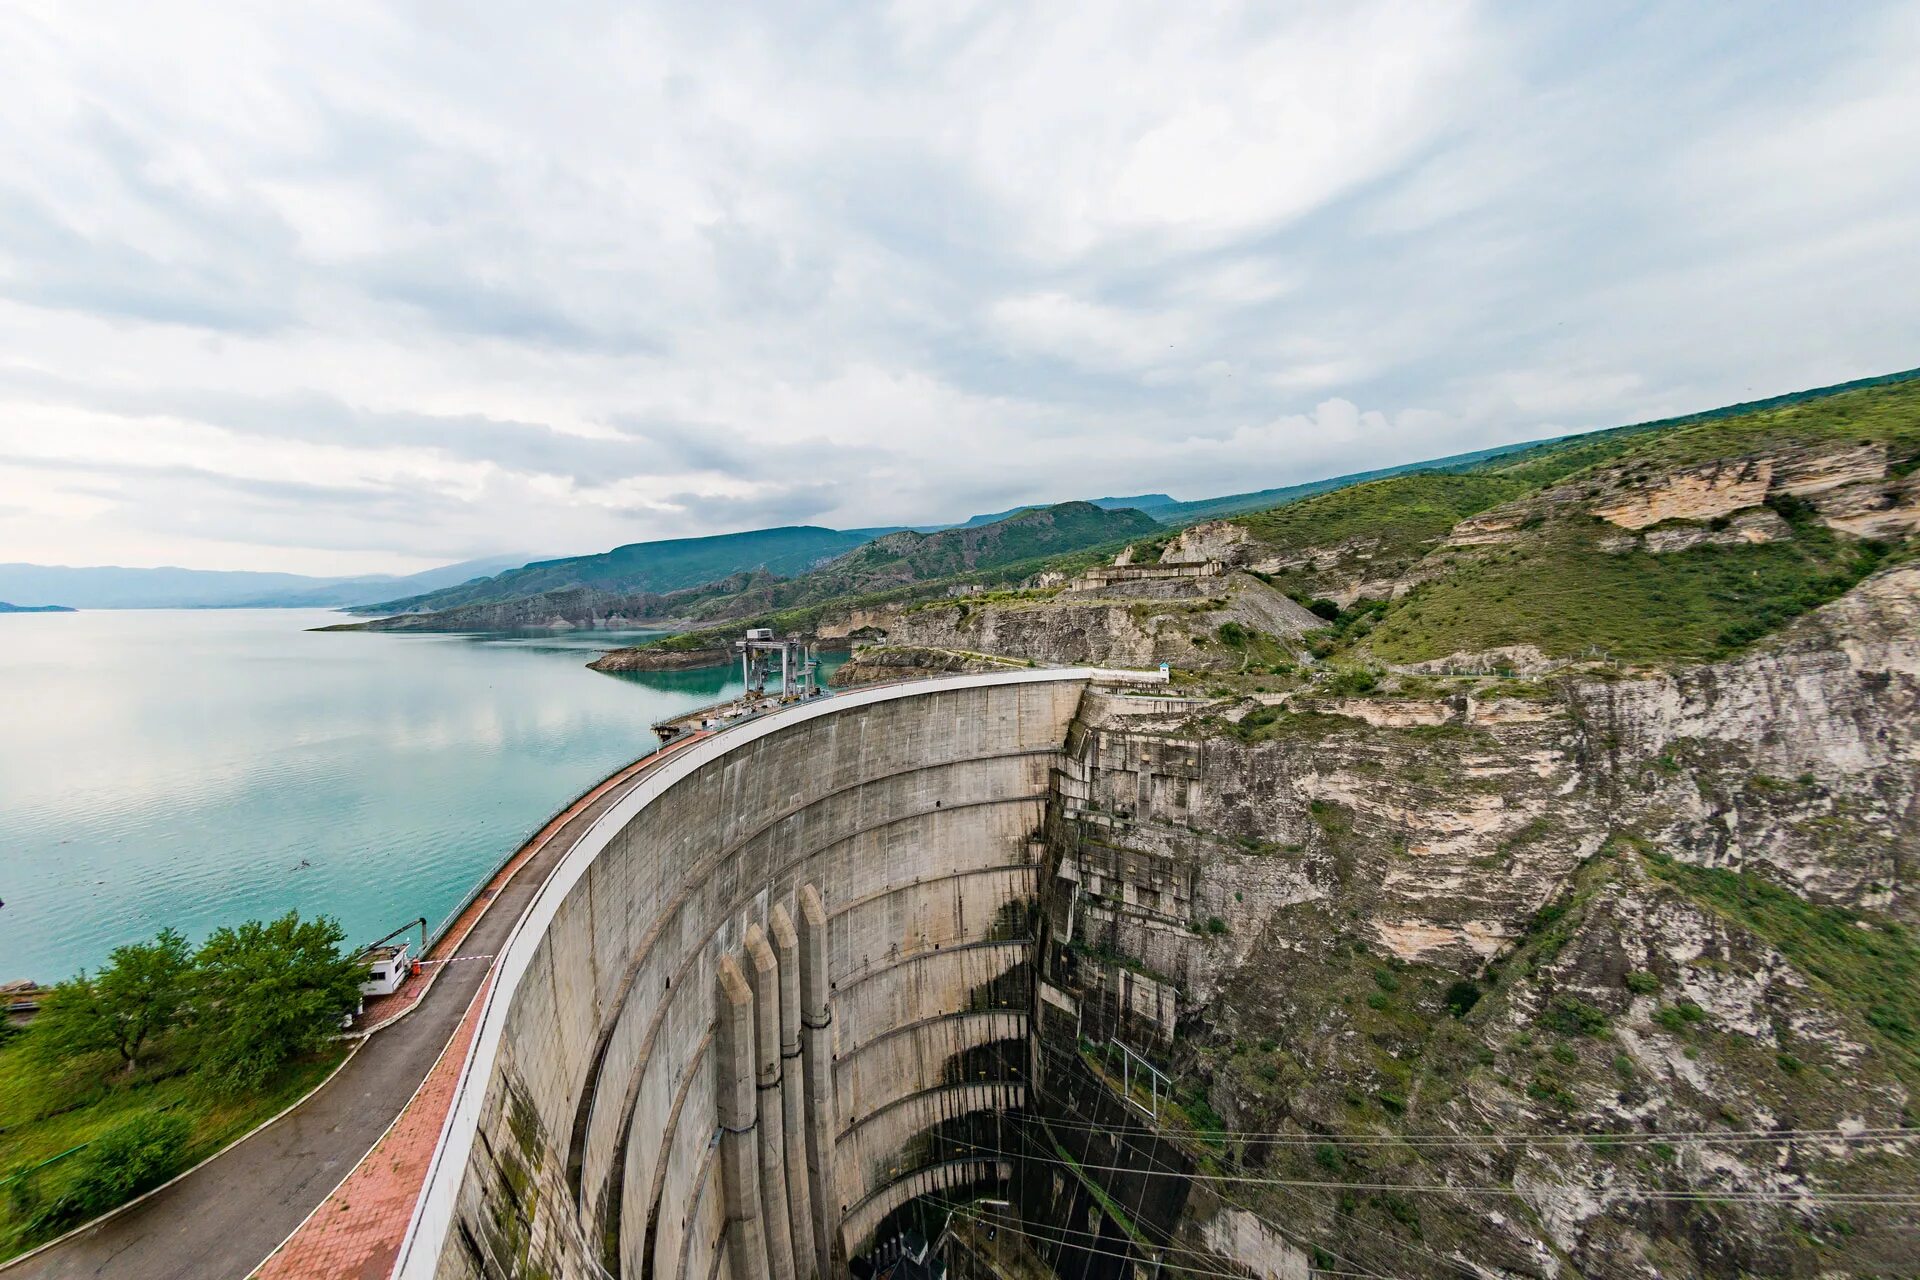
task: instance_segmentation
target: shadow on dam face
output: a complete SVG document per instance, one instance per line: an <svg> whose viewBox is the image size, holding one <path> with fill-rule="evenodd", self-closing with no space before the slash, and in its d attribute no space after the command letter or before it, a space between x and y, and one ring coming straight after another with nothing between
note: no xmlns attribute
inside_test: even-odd
<svg viewBox="0 0 1920 1280"><path fill-rule="evenodd" d="M541 889L506 945L395 1274L406 1277L616 1277L652 1280L804 1280L840 1272L883 1223L917 1197L1006 1185L1020 1141L1006 1118L1027 1106L1036 926L1050 792L1090 670L1068 669L967 676L855 692L769 716L685 748L600 819Z"/></svg>

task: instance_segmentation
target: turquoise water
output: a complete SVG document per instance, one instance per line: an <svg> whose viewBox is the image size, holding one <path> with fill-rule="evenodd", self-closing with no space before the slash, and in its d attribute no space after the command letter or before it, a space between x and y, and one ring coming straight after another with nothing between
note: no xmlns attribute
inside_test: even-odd
<svg viewBox="0 0 1920 1280"><path fill-rule="evenodd" d="M435 924L569 799L656 745L651 722L739 691L739 676L725 668L609 677L583 664L632 637L603 632L497 638L311 633L342 616L321 610L99 611L0 618L0 979L52 980L99 963L111 947L172 925L197 940L216 925L297 910L339 917L352 941L364 942L420 915Z"/></svg>

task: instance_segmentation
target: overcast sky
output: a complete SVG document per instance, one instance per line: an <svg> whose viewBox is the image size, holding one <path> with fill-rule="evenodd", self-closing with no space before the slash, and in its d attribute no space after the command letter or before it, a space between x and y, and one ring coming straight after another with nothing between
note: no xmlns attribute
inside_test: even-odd
<svg viewBox="0 0 1920 1280"><path fill-rule="evenodd" d="M803 522L845 526L952 520L1025 502L1148 492L1201 497L1681 412L1920 364L1920 4L1513 4L778 4L196 3L14 0L0 9L0 561L395 572L497 551L581 552L634 540Z"/></svg>

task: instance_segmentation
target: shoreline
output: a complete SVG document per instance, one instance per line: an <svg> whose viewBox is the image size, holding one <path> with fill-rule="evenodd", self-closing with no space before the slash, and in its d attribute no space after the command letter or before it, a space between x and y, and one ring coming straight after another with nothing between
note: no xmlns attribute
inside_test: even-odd
<svg viewBox="0 0 1920 1280"><path fill-rule="evenodd" d="M562 838L569 827L588 819L681 745L676 742L629 762L570 799L510 852L443 923L426 951L429 973L369 1010L340 1065L325 1080L267 1121L163 1185L0 1265L0 1272L67 1276L77 1265L91 1275L136 1277L149 1274L184 1275L214 1271L253 1275L308 1231L374 1226L356 1240L383 1248L390 1223L370 1224L351 1214L317 1215L346 1181L307 1196L299 1171L314 1163L316 1140L341 1148L329 1157L348 1163L348 1176L408 1177L395 1160L369 1165L436 1078L445 1078L447 1062L464 1056L447 1052L471 1021L495 967L492 949L510 930L545 878L530 881L520 874L544 857L548 871L571 844ZM231 1229L202 1239L179 1236L168 1224L195 1213L221 1217ZM285 1224L246 1259L243 1237L276 1220ZM369 1089L392 1094L405 1087L375 1118L368 1114ZM382 1122L357 1142L346 1131L376 1118ZM415 1142L438 1138L439 1124L418 1125ZM350 1075L352 1098L327 1088ZM422 1169L433 1143L408 1157ZM323 1272L344 1278L360 1274L357 1268ZM402 1189L408 1211L418 1188ZM454 974L451 998L441 977ZM504 901L512 919L493 912ZM305 1277L320 1274L304 1267L293 1273ZM237 1168L219 1168L221 1161L239 1162ZM425 1024L408 1015L426 1012Z"/></svg>

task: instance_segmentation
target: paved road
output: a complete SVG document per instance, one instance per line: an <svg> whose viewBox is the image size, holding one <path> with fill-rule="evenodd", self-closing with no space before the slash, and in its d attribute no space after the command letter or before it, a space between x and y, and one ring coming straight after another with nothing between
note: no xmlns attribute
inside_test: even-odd
<svg viewBox="0 0 1920 1280"><path fill-rule="evenodd" d="M291 1233L368 1151L408 1101L452 1035L491 964L478 959L448 964L416 1010L370 1038L326 1087L291 1114L140 1205L27 1261L0 1270L4 1280L66 1280L80 1276L130 1280L204 1280L247 1276ZM512 879L456 950L456 956L489 957L496 953L549 871L596 819L650 771L643 770L604 793L566 823Z"/></svg>

